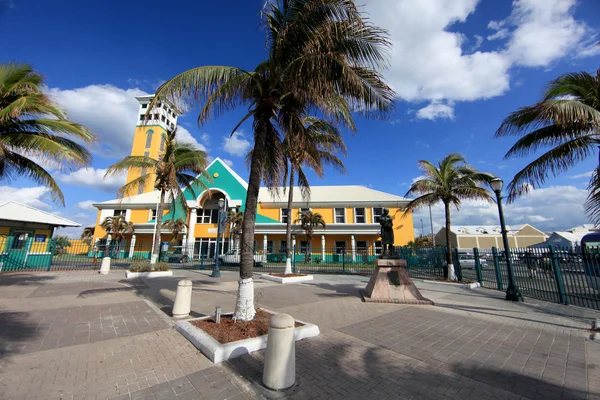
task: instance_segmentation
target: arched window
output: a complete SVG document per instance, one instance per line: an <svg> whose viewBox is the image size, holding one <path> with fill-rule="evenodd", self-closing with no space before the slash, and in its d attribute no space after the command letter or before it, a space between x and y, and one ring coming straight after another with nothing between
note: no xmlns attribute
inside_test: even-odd
<svg viewBox="0 0 600 400"><path fill-rule="evenodd" d="M164 151L166 136L164 133L161 135L160 150L160 151Z"/></svg>
<svg viewBox="0 0 600 400"><path fill-rule="evenodd" d="M149 148L151 147L152 139L154 131L150 129L150 130L147 131L146 134L147 135L145 148Z"/></svg>

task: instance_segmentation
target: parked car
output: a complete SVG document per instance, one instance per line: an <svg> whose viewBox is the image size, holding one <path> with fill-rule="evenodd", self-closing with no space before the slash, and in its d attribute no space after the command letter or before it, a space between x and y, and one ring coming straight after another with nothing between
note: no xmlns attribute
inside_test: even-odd
<svg viewBox="0 0 600 400"><path fill-rule="evenodd" d="M227 265L240 265L241 256L240 249L235 249L229 251L222 256L221 259L222 264ZM267 259L266 254L254 254L254 264L261 264L266 263Z"/></svg>
<svg viewBox="0 0 600 400"><path fill-rule="evenodd" d="M459 255L459 261L461 268L475 268L476 262L475 258L474 256L464 255ZM479 258L480 262L480 264L483 268L487 263L486 258Z"/></svg>
<svg viewBox="0 0 600 400"><path fill-rule="evenodd" d="M167 261L170 263L184 263L188 262L189 258L185 253L187 249L186 247L182 246L175 246L173 247L174 251L172 253L168 253L167 256Z"/></svg>

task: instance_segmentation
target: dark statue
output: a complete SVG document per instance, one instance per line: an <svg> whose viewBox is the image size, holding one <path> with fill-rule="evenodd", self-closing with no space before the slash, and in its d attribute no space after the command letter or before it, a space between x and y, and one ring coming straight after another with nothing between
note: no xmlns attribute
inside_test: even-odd
<svg viewBox="0 0 600 400"><path fill-rule="evenodd" d="M381 257L392 256L393 254L394 235L393 228L393 221L391 217L387 208L384 208L380 217L379 222L381 226L382 252Z"/></svg>

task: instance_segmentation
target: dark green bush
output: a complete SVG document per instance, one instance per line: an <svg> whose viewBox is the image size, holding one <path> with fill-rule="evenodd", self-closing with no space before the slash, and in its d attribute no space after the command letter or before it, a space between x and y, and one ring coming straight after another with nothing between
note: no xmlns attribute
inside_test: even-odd
<svg viewBox="0 0 600 400"><path fill-rule="evenodd" d="M169 267L168 263L162 262L157 262L153 265L147 260L137 261L132 263L129 269L130 272L145 272L164 271L168 271Z"/></svg>

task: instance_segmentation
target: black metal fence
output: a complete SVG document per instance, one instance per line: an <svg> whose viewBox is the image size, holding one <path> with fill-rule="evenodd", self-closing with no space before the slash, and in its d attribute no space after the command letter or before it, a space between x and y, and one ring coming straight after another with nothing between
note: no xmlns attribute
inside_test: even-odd
<svg viewBox="0 0 600 400"><path fill-rule="evenodd" d="M557 248L550 246L546 248L534 248L510 249L509 253L515 282L524 296L565 304L570 304L600 310L600 257L593 254L583 255L579 249L565 248ZM506 290L509 281L507 263L507 257L503 249L478 249L454 249L454 261L457 274L465 281L479 282L483 287L500 290Z"/></svg>

